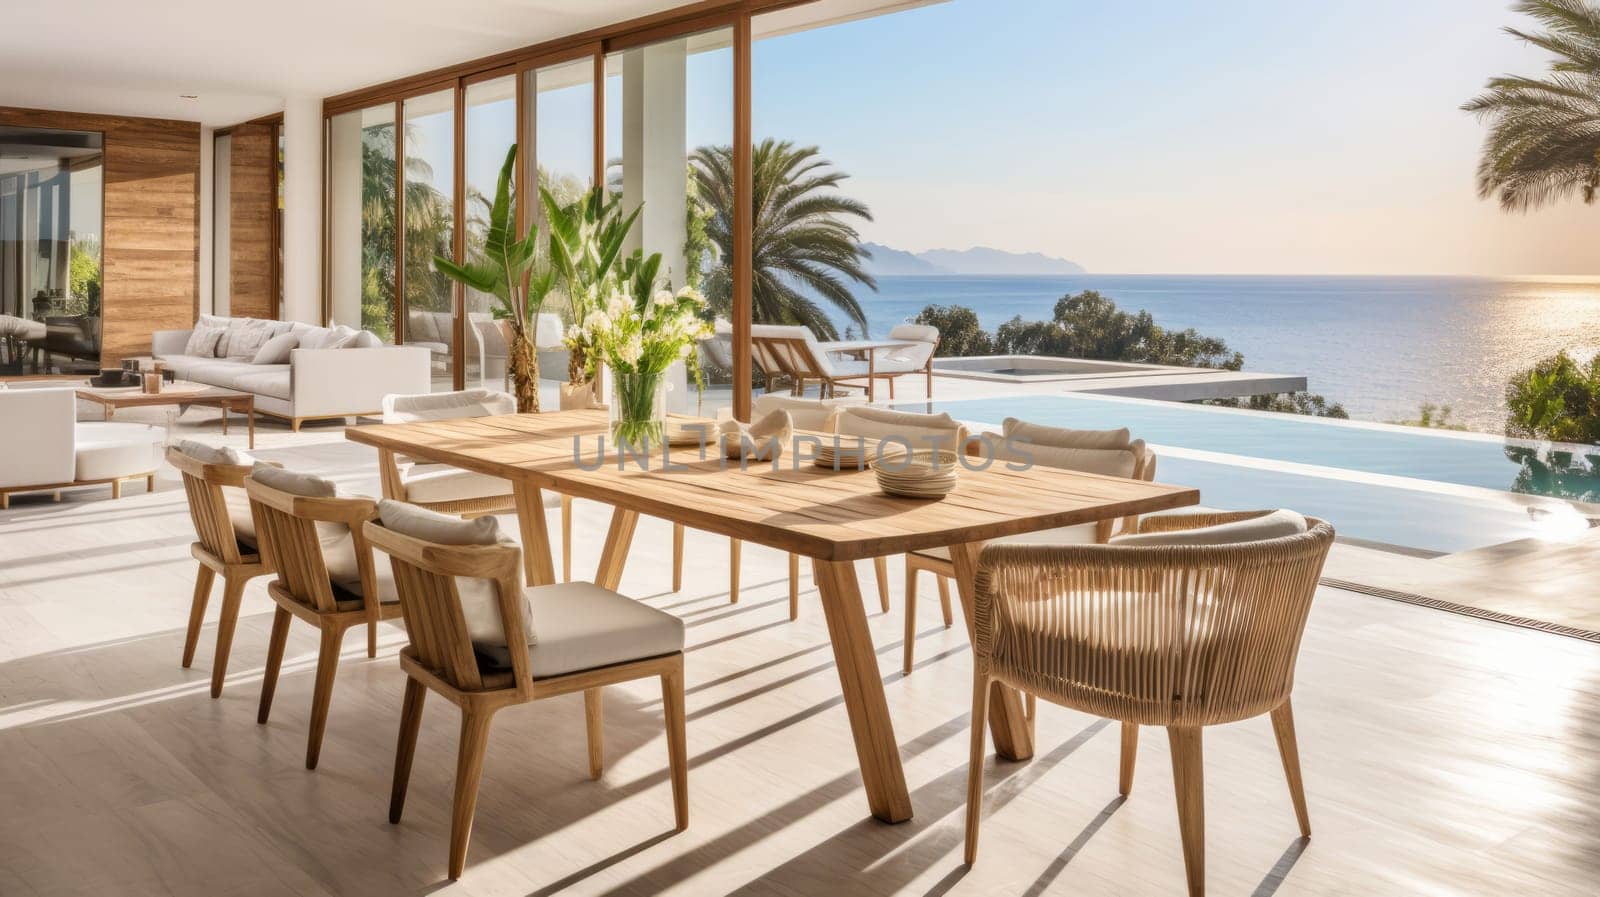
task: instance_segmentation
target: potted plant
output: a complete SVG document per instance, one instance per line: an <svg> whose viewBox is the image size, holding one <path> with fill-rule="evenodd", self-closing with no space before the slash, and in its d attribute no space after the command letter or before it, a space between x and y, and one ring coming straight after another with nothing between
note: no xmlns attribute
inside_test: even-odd
<svg viewBox="0 0 1600 897"><path fill-rule="evenodd" d="M623 216L620 197L597 185L571 204L561 205L548 190L541 188L541 197L550 229L549 252L551 266L569 304L569 320L573 323L562 340L569 351L569 381L561 390L562 408L588 408L599 404L595 391L600 367L591 361L594 350L583 324L594 311L608 309L610 299L620 291L619 263L625 241L643 206Z"/></svg>
<svg viewBox="0 0 1600 897"><path fill-rule="evenodd" d="M586 358L591 379L600 363L610 368L612 384L609 400L611 431L614 442L643 448L664 442L666 372L675 362L684 361L698 388L702 383L696 345L710 334L710 326L700 317L705 306L705 297L689 286L675 292L657 288L656 274L662 260L658 253L647 258L637 251L622 264L604 306L592 309L576 329L588 351Z"/></svg>
<svg viewBox="0 0 1600 897"><path fill-rule="evenodd" d="M507 369L519 413L539 412L538 380L539 374L534 332L539 313L554 284L556 271L539 256L537 227L531 227L525 238L515 238L515 201L511 193L518 146L511 145L501 169L482 250L462 265L437 254L434 259L436 269L451 279L480 292L495 296L498 301L493 313L507 332L508 356Z"/></svg>

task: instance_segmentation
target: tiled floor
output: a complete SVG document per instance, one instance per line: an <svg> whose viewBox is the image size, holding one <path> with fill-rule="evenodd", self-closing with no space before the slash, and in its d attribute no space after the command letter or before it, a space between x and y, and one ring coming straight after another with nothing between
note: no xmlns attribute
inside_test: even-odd
<svg viewBox="0 0 1600 897"><path fill-rule="evenodd" d="M882 826L867 815L820 609L807 575L801 620L788 622L784 556L747 545L741 603L728 605L726 539L691 532L685 589L669 594L668 526L642 522L621 590L687 621L691 828L673 836L659 695L645 682L607 696L607 773L589 782L578 697L513 709L496 718L467 873L458 884L443 882L458 714L436 699L426 708L405 821L392 827L385 817L403 680L394 658L404 633L387 627L375 661L349 640L319 771L302 768L315 641L306 627L294 628L271 724L258 727L254 716L270 615L260 582L249 588L224 697L207 697L211 625L193 670L177 665L193 574L184 501L169 473L156 493L114 501L21 499L0 518L0 883L0 894L835 894L1004 894L1167 895L1181 893L1183 876L1165 737L1145 732L1133 796L1116 799L1117 728L1060 708L1041 708L1038 757L1026 764L989 763L983 852L972 870L960 864L970 658L962 628L942 629L934 602L923 602L917 670L900 675L900 565L893 564L893 612L868 611L916 815L906 825ZM1300 842L1265 719L1206 731L1208 879L1212 895L1592 894L1600 856L1600 646L1326 589L1318 596L1302 652L1295 701L1315 838ZM264 427L261 453L335 470L354 485L370 475L369 458L327 425L298 436ZM592 570L606 509L578 503L577 570ZM183 426L216 435L198 410Z"/></svg>

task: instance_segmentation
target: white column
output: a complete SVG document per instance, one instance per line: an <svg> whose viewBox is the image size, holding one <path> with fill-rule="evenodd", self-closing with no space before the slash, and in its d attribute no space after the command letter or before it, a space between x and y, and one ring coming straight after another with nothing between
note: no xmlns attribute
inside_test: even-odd
<svg viewBox="0 0 1600 897"><path fill-rule="evenodd" d="M283 319L322 324L321 277L323 126L321 98L308 96L286 97L283 129L285 166L283 189ZM354 326L360 321L341 321Z"/></svg>
<svg viewBox="0 0 1600 897"><path fill-rule="evenodd" d="M329 121L328 165L329 169L329 217L330 311L332 319L352 327L359 326L362 314L362 113L358 111L334 116Z"/></svg>
<svg viewBox="0 0 1600 897"><path fill-rule="evenodd" d="M686 100L686 73L687 39L677 39L626 52L623 91L624 212L643 204L644 208L627 251L642 246L647 254L659 252L662 256L661 277L679 286L684 282L687 201Z"/></svg>

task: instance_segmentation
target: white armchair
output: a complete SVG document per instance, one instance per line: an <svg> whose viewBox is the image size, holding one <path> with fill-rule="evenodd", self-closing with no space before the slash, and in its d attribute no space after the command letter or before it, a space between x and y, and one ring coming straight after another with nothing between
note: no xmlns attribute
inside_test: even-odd
<svg viewBox="0 0 1600 897"><path fill-rule="evenodd" d="M140 424L115 422L76 422L76 392L69 388L42 388L34 389L0 389L0 419L28 435L9 446L5 465L0 465L0 510L8 509L11 493L46 491L57 493L65 488L109 483L113 499L120 497L122 481L144 478L148 489L153 489L155 472L160 465L164 435L159 429Z"/></svg>

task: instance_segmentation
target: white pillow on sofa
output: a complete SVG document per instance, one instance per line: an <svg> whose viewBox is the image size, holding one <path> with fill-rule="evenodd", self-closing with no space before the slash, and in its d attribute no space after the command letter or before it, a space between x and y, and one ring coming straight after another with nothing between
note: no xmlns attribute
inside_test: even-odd
<svg viewBox="0 0 1600 897"><path fill-rule="evenodd" d="M353 344L360 333L345 325L336 325L328 328L312 327L300 334L299 347L307 349L326 349L343 348Z"/></svg>
<svg viewBox="0 0 1600 897"><path fill-rule="evenodd" d="M292 350L298 346L300 341L299 333L291 332L282 333L267 340L255 354L251 360L251 364L264 365L289 363Z"/></svg>
<svg viewBox="0 0 1600 897"><path fill-rule="evenodd" d="M203 357L216 357L219 343L226 331L221 328L202 326L196 327L192 330L184 348L183 354L188 356Z"/></svg>
<svg viewBox="0 0 1600 897"><path fill-rule="evenodd" d="M218 355L228 357L253 358L264 344L274 337L278 322L270 320L245 318L236 320L230 324L224 339L218 348Z"/></svg>

